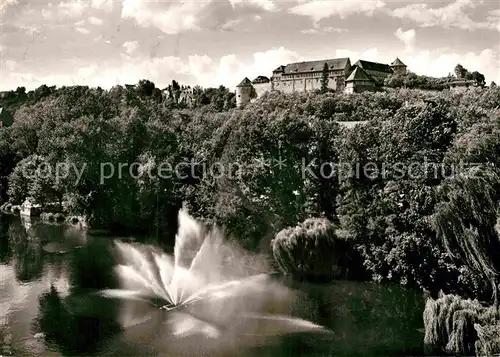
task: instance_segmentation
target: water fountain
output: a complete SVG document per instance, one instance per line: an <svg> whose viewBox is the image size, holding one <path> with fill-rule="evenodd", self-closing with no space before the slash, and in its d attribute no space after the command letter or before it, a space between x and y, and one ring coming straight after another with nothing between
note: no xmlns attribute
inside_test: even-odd
<svg viewBox="0 0 500 357"><path fill-rule="evenodd" d="M100 291L100 294L108 297L140 301L158 308L156 315L165 314L162 325L168 325L168 335L164 338L187 338L195 336L202 336L206 339L222 339L241 342L262 343L262 337L277 336L293 333L326 331L322 327L305 320L291 317L290 303L295 293L268 275L269 269L265 258L245 251L229 241L223 239L221 232L216 228L208 229L189 215L184 209L179 214L179 228L176 237L173 256L164 253L153 247L120 242L116 243L120 261L115 270L121 284L121 289Z"/></svg>

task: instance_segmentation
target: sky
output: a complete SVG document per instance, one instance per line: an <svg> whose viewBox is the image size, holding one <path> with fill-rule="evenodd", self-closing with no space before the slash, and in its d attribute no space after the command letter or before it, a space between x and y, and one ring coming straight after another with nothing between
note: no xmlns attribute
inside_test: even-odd
<svg viewBox="0 0 500 357"><path fill-rule="evenodd" d="M413 73L432 76L446 76L459 63L469 70L484 73L488 85L492 80L500 85L500 0L468 0L416 2L407 0L134 0L0 0L0 90L10 90L22 85L29 90L42 85L85 85L109 88L115 85L134 84L141 79L149 79L162 89L175 79L181 84L208 86L224 85L232 89L245 77L252 79L259 75L271 76L274 68L292 62L349 56L352 64L359 59L388 63L399 57Z"/></svg>

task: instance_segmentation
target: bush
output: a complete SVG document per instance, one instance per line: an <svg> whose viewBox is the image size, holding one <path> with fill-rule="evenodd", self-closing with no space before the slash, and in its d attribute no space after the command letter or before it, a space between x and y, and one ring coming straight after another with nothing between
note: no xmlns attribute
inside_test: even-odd
<svg viewBox="0 0 500 357"><path fill-rule="evenodd" d="M53 222L54 220L54 214L51 212L47 212L49 213L43 213L40 215L40 219L46 221Z"/></svg>
<svg viewBox="0 0 500 357"><path fill-rule="evenodd" d="M481 356L486 356L490 357L500 353L500 322L496 321L498 322L482 326L476 323L474 326L476 330L478 335L478 339L475 345L476 355Z"/></svg>
<svg viewBox="0 0 500 357"><path fill-rule="evenodd" d="M65 218L63 214L61 213L55 213L54 216L54 220L57 222L61 222L65 221Z"/></svg>
<svg viewBox="0 0 500 357"><path fill-rule="evenodd" d="M72 224L78 224L80 222L80 218L77 216L71 216L67 218L67 222L71 223Z"/></svg>
<svg viewBox="0 0 500 357"><path fill-rule="evenodd" d="M345 257L347 253L346 249L347 243L336 236L336 228L329 220L322 218L311 218L306 220L296 227L285 229L279 232L271 242L273 255L279 267L285 274L289 274L300 280L319 281L331 280L345 274L344 270L346 266L343 262L341 257Z"/></svg>
<svg viewBox="0 0 500 357"><path fill-rule="evenodd" d="M489 336L493 334L490 326L495 323L498 324L500 317L492 307L485 307L477 300L463 299L458 296L450 294L446 295L441 293L439 298L435 300L431 298L427 300L423 315L425 331L424 344L427 352L433 354L441 352L445 352L453 354L470 355L478 354L479 350L483 351L488 350L490 351L495 348L489 340Z"/></svg>

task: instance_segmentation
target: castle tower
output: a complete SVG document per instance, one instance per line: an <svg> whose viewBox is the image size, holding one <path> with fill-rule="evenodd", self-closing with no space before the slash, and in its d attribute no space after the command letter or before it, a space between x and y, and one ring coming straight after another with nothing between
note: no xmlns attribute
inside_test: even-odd
<svg viewBox="0 0 500 357"><path fill-rule="evenodd" d="M255 94L257 98L261 97L263 94L267 92L272 90L272 86L271 82L269 78L265 76L257 76L252 82L252 84L254 88L256 93Z"/></svg>
<svg viewBox="0 0 500 357"><path fill-rule="evenodd" d="M246 105L251 100L252 94L254 90L252 83L246 76L241 83L236 87L236 97L237 107L240 108Z"/></svg>
<svg viewBox="0 0 500 357"><path fill-rule="evenodd" d="M405 75L407 72L407 66L398 58L397 58L391 63L391 67L394 73L400 75Z"/></svg>
<svg viewBox="0 0 500 357"><path fill-rule="evenodd" d="M353 71L345 81L345 87L344 92L351 94L354 93L366 91L376 91L376 85L373 79L370 78L364 70L360 67L355 66Z"/></svg>

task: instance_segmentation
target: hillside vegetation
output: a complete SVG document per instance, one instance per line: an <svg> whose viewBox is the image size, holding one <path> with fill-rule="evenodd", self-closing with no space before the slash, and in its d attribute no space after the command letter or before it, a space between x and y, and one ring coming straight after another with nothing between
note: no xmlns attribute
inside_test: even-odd
<svg viewBox="0 0 500 357"><path fill-rule="evenodd" d="M229 233L249 248L269 250L271 241L280 230L294 227L309 218L327 219L336 228L335 235L348 244L350 263L356 262L356 278L392 282L428 289L434 294L439 290L492 302L492 293L496 290L498 259L489 249L498 244L498 232L495 228L500 192L498 177L500 160L500 89L493 87L458 93L395 89L384 92L347 95L335 93L271 93L242 109L231 109L223 88L209 101L184 109L156 96L156 91L138 86L134 89L114 88L108 91L86 87L42 88L21 104L14 100L15 123L9 128L0 128L0 171L3 199L17 205L30 196L43 203L63 201L69 214L86 215L93 226L159 233L172 240L177 211L184 201L195 215L224 226ZM54 176L57 163L67 163L84 170L80 178L71 168L63 178ZM175 167L180 162L177 174L161 178L157 174L163 162ZM369 121L351 128L340 125L341 121ZM282 258L282 267L289 266L293 260ZM282 233L280 245L286 246L286 233ZM103 181L101 170L104 162L107 176ZM488 205L480 194L487 189Z"/></svg>

